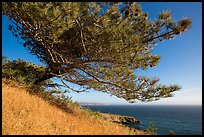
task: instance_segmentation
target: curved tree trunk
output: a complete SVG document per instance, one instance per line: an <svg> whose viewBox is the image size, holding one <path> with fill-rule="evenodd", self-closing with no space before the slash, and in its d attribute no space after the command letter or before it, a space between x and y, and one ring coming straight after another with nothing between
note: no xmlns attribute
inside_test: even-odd
<svg viewBox="0 0 204 137"><path fill-rule="evenodd" d="M51 74L46 74L41 77L35 80L34 84L36 85L44 81L53 77L55 76Z"/></svg>
<svg viewBox="0 0 204 137"><path fill-rule="evenodd" d="M51 72L51 68L47 68L46 72L44 73L46 74L44 74L35 80L34 84L36 85L42 82L51 78L55 77L54 73L55 74L58 75L59 74L59 70L57 69L54 70L53 68ZM52 75L51 73L52 71Z"/></svg>

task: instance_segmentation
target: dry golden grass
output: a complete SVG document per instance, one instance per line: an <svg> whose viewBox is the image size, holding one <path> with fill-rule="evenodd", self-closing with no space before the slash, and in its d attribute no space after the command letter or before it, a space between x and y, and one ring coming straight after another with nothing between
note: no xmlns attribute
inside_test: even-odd
<svg viewBox="0 0 204 137"><path fill-rule="evenodd" d="M25 89L17 87L12 87L4 82L2 82L2 109L3 113L2 118L2 134L5 135L65 135L106 135L113 134L111 135L122 134L144 134L143 131L138 131L140 130L133 131L128 128L115 123L112 123L95 116L87 115L84 110L77 108L74 109L75 113L67 113L59 109L38 97L34 95L27 93Z"/></svg>

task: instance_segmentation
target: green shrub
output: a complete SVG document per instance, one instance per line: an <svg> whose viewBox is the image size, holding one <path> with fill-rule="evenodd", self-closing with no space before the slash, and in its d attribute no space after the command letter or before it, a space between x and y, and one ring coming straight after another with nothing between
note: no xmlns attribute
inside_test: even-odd
<svg viewBox="0 0 204 137"><path fill-rule="evenodd" d="M156 133L157 129L155 123L151 122L150 122L148 127L145 131L145 134L150 135L159 135Z"/></svg>
<svg viewBox="0 0 204 137"><path fill-rule="evenodd" d="M38 65L38 66L30 62L24 61L20 59L11 61L7 58L6 57L2 57L2 77L8 79L14 80L19 82L21 84L25 85L29 85L33 83L36 80L37 76L42 75L46 71L44 67L42 65ZM47 85L46 84L46 81L45 83L40 84L43 86Z"/></svg>
<svg viewBox="0 0 204 137"><path fill-rule="evenodd" d="M101 113L99 112L93 111L89 109L84 109L86 114L90 115L91 116L97 117L101 117Z"/></svg>
<svg viewBox="0 0 204 137"><path fill-rule="evenodd" d="M49 87L49 84L53 82L51 80L47 80L37 85L33 84L36 79L37 79L39 75L44 75L42 74L46 71L44 67L40 65L36 65L30 62L24 61L20 59L11 61L3 55L2 60L2 78L5 78L7 83L11 83L14 85L22 86L26 88L29 93L32 94L36 95L45 100L51 104L67 112L73 112L72 109L73 106L80 106L76 103L73 103L70 97L64 95L65 92L63 92L59 90L54 87L53 88Z"/></svg>

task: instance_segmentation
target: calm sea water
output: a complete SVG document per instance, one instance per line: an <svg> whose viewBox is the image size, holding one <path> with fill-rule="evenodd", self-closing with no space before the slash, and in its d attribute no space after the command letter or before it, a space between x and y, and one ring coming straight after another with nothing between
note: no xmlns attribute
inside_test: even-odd
<svg viewBox="0 0 204 137"><path fill-rule="evenodd" d="M96 106L92 105L94 106L84 106L82 107L88 108L92 110L106 113L119 114L121 115L132 116L136 118L140 119L141 123L138 125L139 124L129 125L132 127L137 127L139 126L140 129L144 129L148 127L150 122L152 122L156 125L157 131L158 134L163 135L168 134L169 130L173 130L177 135L202 135L202 106L176 106L178 105L172 106L156 105L152 106L140 105L108 105Z"/></svg>

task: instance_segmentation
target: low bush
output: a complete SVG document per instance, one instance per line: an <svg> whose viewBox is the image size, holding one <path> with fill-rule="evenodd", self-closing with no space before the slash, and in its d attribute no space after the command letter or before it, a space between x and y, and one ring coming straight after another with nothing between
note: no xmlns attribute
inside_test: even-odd
<svg viewBox="0 0 204 137"><path fill-rule="evenodd" d="M45 100L51 104L67 112L73 112L71 108L75 107L79 107L79 104L75 103L72 102L71 97L65 96L63 91L59 90L54 87L50 87L49 85L53 84L52 80L47 80L37 85L34 84L34 82L38 77L40 75L44 75L42 74L46 72L45 68L41 65L38 65L38 66L30 62L24 61L20 59L11 61L6 57L4 57L6 56L2 57L2 76L5 80L4 81L11 84L12 86L18 85L18 87L22 87L26 88L29 93L29 94L36 95Z"/></svg>

